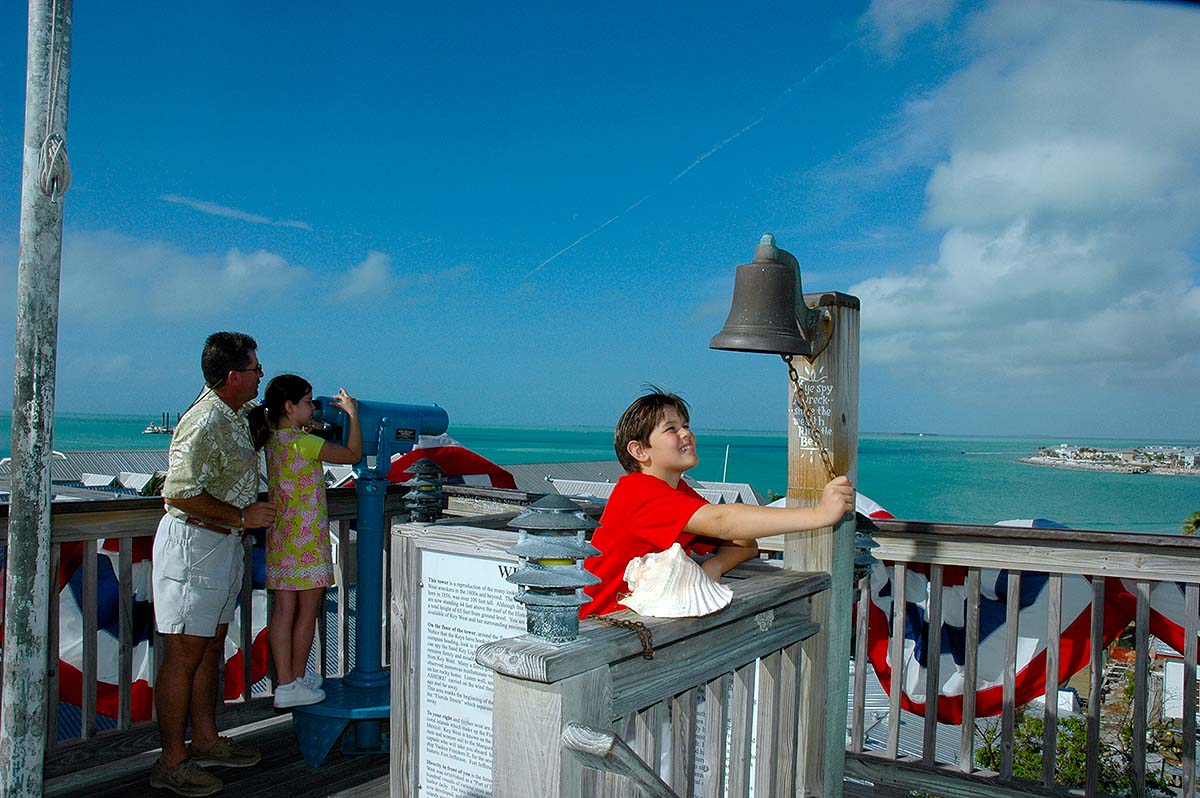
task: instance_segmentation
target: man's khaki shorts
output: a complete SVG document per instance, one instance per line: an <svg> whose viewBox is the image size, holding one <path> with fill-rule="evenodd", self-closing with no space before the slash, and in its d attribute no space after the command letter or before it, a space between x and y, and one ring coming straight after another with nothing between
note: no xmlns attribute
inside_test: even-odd
<svg viewBox="0 0 1200 798"><path fill-rule="evenodd" d="M214 637L218 625L232 622L237 598L241 589L244 565L242 537L238 534L224 534L192 526L169 514L165 514L158 527L153 546L153 597L157 629L162 634L185 634L203 637Z"/></svg>

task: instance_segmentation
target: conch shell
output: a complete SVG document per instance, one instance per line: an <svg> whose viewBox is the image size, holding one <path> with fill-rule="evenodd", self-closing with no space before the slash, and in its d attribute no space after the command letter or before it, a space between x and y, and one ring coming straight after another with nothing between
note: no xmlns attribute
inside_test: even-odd
<svg viewBox="0 0 1200 798"><path fill-rule="evenodd" d="M633 593L618 601L641 615L662 618L699 617L719 611L729 605L734 591L714 580L675 543L668 550L635 558L627 565L624 577Z"/></svg>

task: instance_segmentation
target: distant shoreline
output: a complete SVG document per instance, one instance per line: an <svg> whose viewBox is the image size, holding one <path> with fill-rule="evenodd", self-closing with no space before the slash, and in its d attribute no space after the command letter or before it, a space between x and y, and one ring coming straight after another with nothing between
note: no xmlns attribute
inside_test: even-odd
<svg viewBox="0 0 1200 798"><path fill-rule="evenodd" d="M946 441L960 439L991 441L1000 440L1012 440L1042 442L1061 439L1061 433L1029 432L1007 432L985 433L890 431L879 430L860 430L859 439L910 439L923 438ZM459 427L472 429L563 432L592 432L612 434L613 420L600 424L579 424L491 423L475 420L462 420L451 417L451 428ZM148 423L161 416L161 412L88 412L59 410L55 413L55 423L84 421L125 422L139 433ZM1157 445L1200 446L1200 438L1185 438L1170 436L1163 438L1116 437L1102 434L1085 436L1084 441L1096 446L1104 446L1111 443L1124 446ZM761 429L715 426L701 426L700 436L724 435L785 438L789 435L786 425L781 422L778 427L773 426ZM13 415L7 409L0 413L0 438L6 445ZM84 445L71 445L71 450L93 449L97 447ZM131 448L123 445L119 448Z"/></svg>
<svg viewBox="0 0 1200 798"><path fill-rule="evenodd" d="M1174 468L1149 464L1143 465L1119 464L1070 460L1057 457L1037 456L1019 458L1018 462L1033 465L1067 469L1128 474L1149 474L1175 476L1185 476L1200 477L1200 469L1194 469Z"/></svg>

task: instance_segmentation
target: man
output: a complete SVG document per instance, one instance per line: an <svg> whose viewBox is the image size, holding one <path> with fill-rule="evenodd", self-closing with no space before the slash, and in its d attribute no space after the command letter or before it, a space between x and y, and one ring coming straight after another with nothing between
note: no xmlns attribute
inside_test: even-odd
<svg viewBox="0 0 1200 798"><path fill-rule="evenodd" d="M206 389L178 423L170 445L168 474L162 490L166 512L156 532L153 557L153 582L156 623L165 645L165 655L155 683L155 697L163 753L150 772L150 786L188 796L209 796L221 791L222 781L200 765L248 767L258 763L261 753L216 734L215 707L219 669L224 664L224 642L243 579L243 530L270 525L275 511L271 503L257 501L259 484L258 456L250 440L246 404L256 397L263 372L252 337L239 333L216 332L206 340L201 360ZM192 743L185 746L185 732L190 718Z"/></svg>

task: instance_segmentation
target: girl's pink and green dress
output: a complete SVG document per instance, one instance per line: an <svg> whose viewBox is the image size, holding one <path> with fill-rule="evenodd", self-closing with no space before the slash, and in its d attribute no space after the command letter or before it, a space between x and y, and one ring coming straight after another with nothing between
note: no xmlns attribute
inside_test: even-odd
<svg viewBox="0 0 1200 798"><path fill-rule="evenodd" d="M275 430L265 447L269 497L276 507L275 523L268 528L266 546L266 587L272 590L299 590L327 587L334 583L323 470L320 454L324 439L292 428Z"/></svg>

